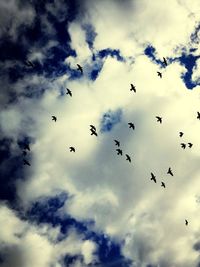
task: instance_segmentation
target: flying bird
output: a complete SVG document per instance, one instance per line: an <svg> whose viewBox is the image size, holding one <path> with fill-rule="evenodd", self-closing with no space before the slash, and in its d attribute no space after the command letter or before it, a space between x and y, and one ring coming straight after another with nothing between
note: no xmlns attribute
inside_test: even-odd
<svg viewBox="0 0 200 267"><path fill-rule="evenodd" d="M188 222L185 218L185 224L187 227L188 223Z"/></svg>
<svg viewBox="0 0 200 267"><path fill-rule="evenodd" d="M32 67L33 69L34 65L31 61L28 60L24 63L27 65L25 66Z"/></svg>
<svg viewBox="0 0 200 267"><path fill-rule="evenodd" d="M29 150L30 152L30 148L29 144L24 144L24 148L25 150Z"/></svg>
<svg viewBox="0 0 200 267"><path fill-rule="evenodd" d="M162 123L162 117L156 116L157 122L158 122Z"/></svg>
<svg viewBox="0 0 200 267"><path fill-rule="evenodd" d="M131 122L128 123L130 129L131 127L134 131L135 127L134 124Z"/></svg>
<svg viewBox="0 0 200 267"><path fill-rule="evenodd" d="M131 159L129 155L127 153L126 155L126 161L127 159L130 163L131 161Z"/></svg>
<svg viewBox="0 0 200 267"><path fill-rule="evenodd" d="M162 73L158 71L157 72L158 75L161 79L162 77Z"/></svg>
<svg viewBox="0 0 200 267"><path fill-rule="evenodd" d="M165 57L163 57L163 62L166 67L167 65L167 61Z"/></svg>
<svg viewBox="0 0 200 267"><path fill-rule="evenodd" d="M136 94L136 88L132 83L131 86L130 91L134 91Z"/></svg>
<svg viewBox="0 0 200 267"><path fill-rule="evenodd" d="M75 148L74 147L70 147L69 146L70 152L75 152Z"/></svg>
<svg viewBox="0 0 200 267"><path fill-rule="evenodd" d="M156 184L156 177L152 172L151 175L151 179L149 180L153 180Z"/></svg>
<svg viewBox="0 0 200 267"><path fill-rule="evenodd" d="M23 159L24 166L25 165L31 166L29 162L27 160Z"/></svg>
<svg viewBox="0 0 200 267"><path fill-rule="evenodd" d="M186 144L185 143L181 143L181 146L184 150L186 148Z"/></svg>
<svg viewBox="0 0 200 267"><path fill-rule="evenodd" d="M70 89L66 88L67 92L66 94L70 95L72 98L72 93Z"/></svg>
<svg viewBox="0 0 200 267"><path fill-rule="evenodd" d="M165 189L165 183L163 182L161 182L161 187L164 187Z"/></svg>
<svg viewBox="0 0 200 267"><path fill-rule="evenodd" d="M83 69L78 63L77 65L77 71L78 69L81 73L82 75L83 73Z"/></svg>
<svg viewBox="0 0 200 267"><path fill-rule="evenodd" d="M189 142L188 145L190 149L193 145L193 144Z"/></svg>
<svg viewBox="0 0 200 267"><path fill-rule="evenodd" d="M172 177L173 175L171 168L169 167L167 174L170 174Z"/></svg>
<svg viewBox="0 0 200 267"><path fill-rule="evenodd" d="M97 132L91 129L91 135L99 136L97 135L99 134L95 133Z"/></svg>
<svg viewBox="0 0 200 267"><path fill-rule="evenodd" d="M198 110L197 112L197 119L199 119L200 121L200 112Z"/></svg>
<svg viewBox="0 0 200 267"><path fill-rule="evenodd" d="M121 155L121 157L123 153L121 149L116 149L117 153L117 155Z"/></svg>
<svg viewBox="0 0 200 267"><path fill-rule="evenodd" d="M120 146L120 142L118 140L114 140L115 144L115 145L119 147Z"/></svg>
<svg viewBox="0 0 200 267"><path fill-rule="evenodd" d="M183 132L179 132L179 137L181 137L185 134Z"/></svg>
<svg viewBox="0 0 200 267"><path fill-rule="evenodd" d="M96 127L94 125L90 125L90 130L92 130L96 131Z"/></svg>
<svg viewBox="0 0 200 267"><path fill-rule="evenodd" d="M52 116L52 121L55 121L56 123L57 118L54 116Z"/></svg>

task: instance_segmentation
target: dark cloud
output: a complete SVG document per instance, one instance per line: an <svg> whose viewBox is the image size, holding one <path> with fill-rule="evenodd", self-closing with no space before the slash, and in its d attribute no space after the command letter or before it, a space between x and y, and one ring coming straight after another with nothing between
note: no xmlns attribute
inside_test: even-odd
<svg viewBox="0 0 200 267"><path fill-rule="evenodd" d="M196 242L193 247L195 249L193 250L200 251L200 242Z"/></svg>
<svg viewBox="0 0 200 267"><path fill-rule="evenodd" d="M0 192L0 200L6 201L13 206L15 206L17 201L16 186L16 180L24 178L23 166L22 159L22 155L19 151L17 154L13 154L11 147L14 141L12 139L4 138L0 140L0 174L1 172L0 179L0 185L1 183Z"/></svg>
<svg viewBox="0 0 200 267"><path fill-rule="evenodd" d="M16 267L21 266L23 267L24 265L23 255L21 250L19 246L15 245L8 246L4 245L6 246L0 247L0 252L2 256L2 267Z"/></svg>

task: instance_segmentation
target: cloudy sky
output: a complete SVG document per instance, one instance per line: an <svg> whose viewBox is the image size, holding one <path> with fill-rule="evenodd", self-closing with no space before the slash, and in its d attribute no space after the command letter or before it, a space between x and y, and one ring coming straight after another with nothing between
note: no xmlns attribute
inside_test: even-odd
<svg viewBox="0 0 200 267"><path fill-rule="evenodd" d="M197 117L200 110L200 9L199 0L170 0L166 1L154 0L82 0L1 0L0 6L0 189L0 267L108 267L200 267L200 172L199 168L200 154L200 121ZM122 156L117 155L115 139L120 141ZM91 135L90 124L96 127L97 136ZM129 128L129 122L135 123L135 130ZM83 67L83 74L77 68L77 63ZM66 87L72 91L72 97L66 93ZM131 83L135 86L136 92L130 91ZM156 184L151 178L151 172L156 176ZM126 153L130 156L132 162L126 161ZM156 116L162 117L162 123L157 122ZM167 173L170 166L174 176ZM75 148L75 153L69 151L71 146ZM185 149L181 148L181 143L187 144ZM163 62L163 56L167 61L167 66ZM56 117L58 121L52 121L52 116ZM162 79L156 73L161 71ZM183 132L183 136L179 137L179 132ZM190 149L188 142L193 144ZM166 187L161 187L162 181Z"/></svg>

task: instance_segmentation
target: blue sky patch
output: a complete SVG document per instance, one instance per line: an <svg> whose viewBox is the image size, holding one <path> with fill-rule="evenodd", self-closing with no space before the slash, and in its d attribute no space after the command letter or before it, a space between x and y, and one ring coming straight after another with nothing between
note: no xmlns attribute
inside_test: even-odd
<svg viewBox="0 0 200 267"><path fill-rule="evenodd" d="M126 267L130 266L131 261L123 256L121 250L121 245L115 242L107 236L102 233L98 233L90 230L95 222L89 221L78 221L70 216L66 214L61 218L58 211L63 207L68 198L67 194L63 192L58 195L54 197L44 198L37 202L35 202L26 214L24 219L29 220L38 224L42 223L46 223L50 224L54 227L56 226L60 226L61 232L60 238L56 241L58 242L61 241L65 237L66 237L70 228L73 227L81 234L84 236L84 240L90 240L96 243L98 248L96 253L98 257L101 264L110 264L115 262L120 264L120 266ZM81 256L79 255L65 255L64 259L65 267L69 263L74 261ZM112 266L117 266L116 264Z"/></svg>
<svg viewBox="0 0 200 267"><path fill-rule="evenodd" d="M100 123L101 127L100 125L101 132L107 132L111 131L114 126L121 121L122 114L122 110L120 109L119 109L115 111L109 111L104 114L101 120L101 125Z"/></svg>

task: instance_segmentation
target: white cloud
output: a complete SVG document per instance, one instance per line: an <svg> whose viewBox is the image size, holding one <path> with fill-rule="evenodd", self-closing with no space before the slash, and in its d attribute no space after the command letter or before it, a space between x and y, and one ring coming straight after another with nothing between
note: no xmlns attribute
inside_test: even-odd
<svg viewBox="0 0 200 267"><path fill-rule="evenodd" d="M195 83L199 83L200 79L200 59L197 59L195 67L193 69L192 77L192 81Z"/></svg>
<svg viewBox="0 0 200 267"><path fill-rule="evenodd" d="M82 248L82 253L84 257L84 261L86 265L91 263L93 262L95 258L93 254L95 252L96 248L96 247L95 243L89 240L87 240L83 243Z"/></svg>
<svg viewBox="0 0 200 267"><path fill-rule="evenodd" d="M63 214L68 213L79 220L95 219L94 230L101 231L113 237L115 241L122 242L124 239L123 254L136 262L136 266L145 266L149 263L165 266L183 267L194 266L198 263L198 254L192 247L199 238L199 224L198 206L195 200L195 195L199 195L199 140L200 122L196 119L200 101L197 89L191 91L187 90L180 76L187 70L176 61L160 71L164 74L162 80L157 76L158 66L143 54L144 44L149 43L155 47L159 57L168 56L176 57L174 50L177 46L189 45L191 35L199 15L195 12L196 1L192 1L192 5L188 7L188 1L151 2L142 0L129 2L123 11L113 2L92 2L84 19L74 22L70 25L71 45L77 52L77 61L91 65L91 53L85 41L85 34L80 25L87 20L94 25L97 36L94 43L95 51L109 47L119 49L126 58L126 62L119 62L110 57L106 58L101 73L94 83L84 77L75 81L68 81L66 75L55 81L41 99L36 101L20 99L17 106L13 105L0 116L4 134L20 132L18 123L13 124L13 109L17 118L19 113L25 110L24 117L30 117L34 122L29 129L28 134L35 137L35 142L31 147L33 158L29 179L17 183L18 195L25 206L41 196L54 194L62 190L67 191L71 197L62 210ZM61 256L66 252L74 254L82 252L86 265L94 259L95 244L90 241L83 242L76 233L72 233L61 245L56 245L56 250ZM109 133L99 134L102 113L122 108L122 121ZM36 242L46 246L46 255L51 255L53 244L46 238L30 233L24 240L33 246L33 256L37 254ZM132 159L131 165L122 157L116 155L113 139L120 139L123 152L130 155ZM59 89L64 85L72 90L73 97L59 97ZM89 127L90 123L96 125L99 137L90 136ZM181 149L180 142L191 142L195 145L191 148ZM150 172L156 173L157 185L150 181ZM136 84L137 94L130 92L130 82ZM132 120L136 127L135 131L130 130L126 124ZM163 125L158 124L155 118L158 114L163 117ZM166 174L170 165L174 173L174 178ZM68 148L72 145L76 147L76 153L72 154ZM46 258L36 265L44 266L48 263ZM58 117L57 123L51 121L52 114ZM166 182L166 189L160 188L161 181ZM185 132L181 140L178 134L179 130ZM77 63L71 57L69 60L72 65ZM15 238L9 232L5 238ZM183 225L186 218L189 222L188 226ZM79 266L81 262L77 261L74 265ZM190 16L193 11L196 16ZM197 79L195 72L193 79ZM49 80L45 83L50 86Z"/></svg>
<svg viewBox="0 0 200 267"><path fill-rule="evenodd" d="M92 241L83 241L81 236L72 229L70 229L67 237L58 243L56 240L60 231L59 227L53 228L45 224L38 226L19 219L15 213L5 205L1 205L0 210L0 226L2 230L0 236L0 248L3 259L2 267L20 267L27 266L34 267L39 266L43 267L54 266L61 267L62 258L67 254L74 255L83 255L86 264L91 263L95 258L94 254L96 247Z"/></svg>

